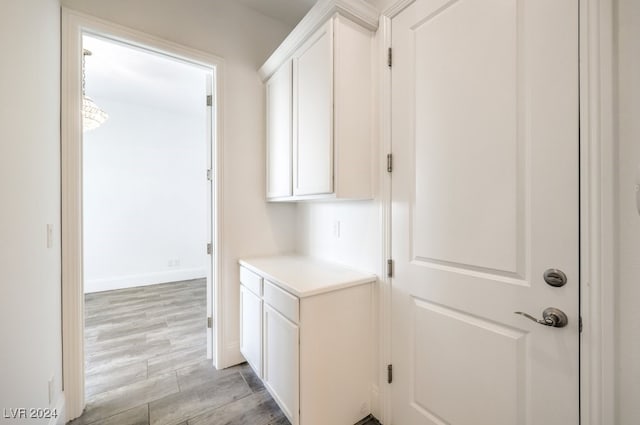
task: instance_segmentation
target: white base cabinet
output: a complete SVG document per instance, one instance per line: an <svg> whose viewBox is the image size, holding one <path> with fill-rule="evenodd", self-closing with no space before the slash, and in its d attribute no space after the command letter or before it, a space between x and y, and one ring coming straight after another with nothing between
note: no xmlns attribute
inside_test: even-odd
<svg viewBox="0 0 640 425"><path fill-rule="evenodd" d="M262 277L262 332L258 342L251 343L245 339L254 334L243 333L243 346L262 345L262 362L261 377L267 389L293 425L353 425L370 413L373 384L373 355L374 351L372 317L374 276L350 272L340 278L340 269L298 257L274 257L265 259L241 260L241 276L250 273ZM241 328L245 328L245 320L254 322L255 313L247 310L248 304L242 309ZM248 362L258 374L253 362ZM324 278L327 285L321 285Z"/></svg>

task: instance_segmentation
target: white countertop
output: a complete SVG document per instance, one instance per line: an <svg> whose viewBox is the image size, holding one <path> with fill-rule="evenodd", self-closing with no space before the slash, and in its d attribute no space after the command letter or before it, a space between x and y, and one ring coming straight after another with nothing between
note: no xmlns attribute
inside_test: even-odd
<svg viewBox="0 0 640 425"><path fill-rule="evenodd" d="M374 274L353 270L343 266L303 256L287 255L289 256L277 256L243 259L239 260L240 264L256 273L285 290L300 298L307 297L362 284L375 282L378 278Z"/></svg>

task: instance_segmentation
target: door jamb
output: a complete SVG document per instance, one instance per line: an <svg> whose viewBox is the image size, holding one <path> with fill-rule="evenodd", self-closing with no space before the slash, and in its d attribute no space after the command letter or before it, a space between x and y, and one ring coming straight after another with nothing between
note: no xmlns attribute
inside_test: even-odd
<svg viewBox="0 0 640 425"><path fill-rule="evenodd" d="M583 331L581 335L580 390L582 425L595 425L615 423L615 287L617 280L615 265L617 260L615 165L617 156L614 108L615 94L614 11L613 0L580 0L580 193L580 274L581 316L583 320Z"/></svg>
<svg viewBox="0 0 640 425"><path fill-rule="evenodd" d="M582 425L597 425L615 422L615 288L616 277L615 179L616 143L614 107L615 96L614 11L613 0L579 0L579 26L580 62L579 66L580 122L580 308L583 325L580 348L580 416ZM383 278L380 284L380 345L379 384L381 400L380 415L383 423L392 423L391 389L384 378L387 364L391 364L391 278ZM379 61L379 101L380 109L379 132L382 157L391 152L391 86L390 71L385 61ZM381 225L383 229L383 246L382 271L391 251L391 191L390 178L385 167L380 167ZM378 55L385 59L391 44L391 19L416 0L398 0L382 12L380 17Z"/></svg>
<svg viewBox="0 0 640 425"><path fill-rule="evenodd" d="M213 309L213 363L215 367L221 362L223 349L222 339L221 278L222 264L220 250L223 240L223 230L221 209L223 198L222 148L223 144L223 117L222 113L224 60L219 57L158 38L63 7L62 11L61 142L61 193L62 215L62 321L63 347L63 389L66 401L66 421L71 420L81 415L85 405L84 392L84 316L82 246L82 126L79 112L81 103L81 78L82 34L86 32L170 56L213 70L214 100L215 114L211 117L213 127L211 161L213 167L212 208L213 219L211 236L213 247L212 263Z"/></svg>

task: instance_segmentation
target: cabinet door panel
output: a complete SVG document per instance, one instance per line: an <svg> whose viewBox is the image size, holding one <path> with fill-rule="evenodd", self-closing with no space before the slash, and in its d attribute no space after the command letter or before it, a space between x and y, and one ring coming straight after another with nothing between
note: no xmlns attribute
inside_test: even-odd
<svg viewBox="0 0 640 425"><path fill-rule="evenodd" d="M263 380L265 385L285 414L294 425L298 425L299 419L299 328L275 310L265 303L264 308L264 361Z"/></svg>
<svg viewBox="0 0 640 425"><path fill-rule="evenodd" d="M266 84L267 120L267 198L273 198L288 197L292 195L292 76L291 61L284 64L269 80Z"/></svg>
<svg viewBox="0 0 640 425"><path fill-rule="evenodd" d="M240 351L259 377L262 377L262 300L243 285L240 285L240 292L241 325L240 342Z"/></svg>
<svg viewBox="0 0 640 425"><path fill-rule="evenodd" d="M295 54L294 61L294 171L294 195L307 195L324 194L333 192L333 54L333 25L331 20Z"/></svg>

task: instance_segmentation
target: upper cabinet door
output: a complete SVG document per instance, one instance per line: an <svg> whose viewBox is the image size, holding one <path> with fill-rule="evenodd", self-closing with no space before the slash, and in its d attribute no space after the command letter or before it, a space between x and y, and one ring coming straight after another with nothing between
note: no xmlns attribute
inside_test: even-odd
<svg viewBox="0 0 640 425"><path fill-rule="evenodd" d="M333 22L330 20L297 51L293 58L294 106L293 191L294 195L308 195L327 194L333 192L333 84Z"/></svg>
<svg viewBox="0 0 640 425"><path fill-rule="evenodd" d="M268 199L287 197L292 196L292 66L291 61L286 61L266 83L267 131L267 184L266 191Z"/></svg>

